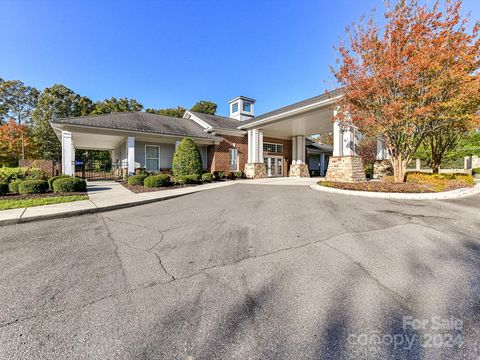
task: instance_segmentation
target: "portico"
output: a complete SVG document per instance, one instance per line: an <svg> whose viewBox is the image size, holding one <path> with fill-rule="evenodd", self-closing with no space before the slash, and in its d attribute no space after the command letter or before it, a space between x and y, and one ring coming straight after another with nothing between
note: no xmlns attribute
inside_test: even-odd
<svg viewBox="0 0 480 360"><path fill-rule="evenodd" d="M337 122L332 122L334 117L334 104L341 96L341 92L335 91L306 100L265 114L244 122L239 128L248 132L248 160L245 170L247 177L256 178L267 176L272 172L268 170L269 163L265 161L269 149L264 147L265 139L282 139L288 141L291 150L284 152L289 154L283 158L289 169L288 176L295 177L310 177L307 159L306 136L333 132L333 161L329 166L337 167L338 159L351 158L358 162L356 145L360 134L351 127L346 127ZM320 156L320 169L326 169L326 156ZM327 178L329 173L327 169Z"/></svg>

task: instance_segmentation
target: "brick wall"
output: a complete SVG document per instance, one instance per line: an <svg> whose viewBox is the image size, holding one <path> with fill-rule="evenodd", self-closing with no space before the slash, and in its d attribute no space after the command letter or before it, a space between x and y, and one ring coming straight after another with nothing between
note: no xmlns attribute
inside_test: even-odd
<svg viewBox="0 0 480 360"><path fill-rule="evenodd" d="M229 149L234 148L233 144L235 144L235 148L238 149L239 159L239 170L243 171L247 160L248 152L248 144L247 146L248 138L247 136L241 136L221 135L222 139L223 138L220 144L208 147L207 153L208 157L208 163L211 172L218 171L229 171Z"/></svg>
<svg viewBox="0 0 480 360"><path fill-rule="evenodd" d="M60 175L61 173L61 164L51 160L21 160L20 158L19 163L19 167L30 168L39 168L45 171L49 176L53 176Z"/></svg>

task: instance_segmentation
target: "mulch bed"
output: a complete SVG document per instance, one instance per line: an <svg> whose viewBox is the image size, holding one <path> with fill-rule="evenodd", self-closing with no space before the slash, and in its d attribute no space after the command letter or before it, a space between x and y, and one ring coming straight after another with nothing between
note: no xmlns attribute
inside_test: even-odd
<svg viewBox="0 0 480 360"><path fill-rule="evenodd" d="M399 193L431 193L454 190L467 187L464 184L453 182L441 189L430 184L406 183L399 183L380 181L352 182L354 183L344 182L333 182L323 181L318 183L319 185L338 189L358 191L376 192Z"/></svg>
<svg viewBox="0 0 480 360"><path fill-rule="evenodd" d="M125 181L119 182L119 183L129 190L135 193L153 192L156 191L169 190L178 188L182 188L196 186L197 186L201 184L196 184L174 185L169 185L171 186L153 188L145 187L141 185L128 185L129 184Z"/></svg>
<svg viewBox="0 0 480 360"><path fill-rule="evenodd" d="M3 200L21 200L37 198L46 198L53 197L66 196L83 195L87 195L87 193L85 192L74 192L62 193L46 192L48 193L28 194L24 195L14 194L10 193L5 195L0 196L0 201Z"/></svg>

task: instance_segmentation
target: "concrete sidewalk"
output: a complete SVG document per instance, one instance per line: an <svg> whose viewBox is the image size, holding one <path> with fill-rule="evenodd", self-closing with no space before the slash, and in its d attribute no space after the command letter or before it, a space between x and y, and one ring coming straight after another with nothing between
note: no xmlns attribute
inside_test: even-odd
<svg viewBox="0 0 480 360"><path fill-rule="evenodd" d="M111 181L101 181L97 182L88 182L87 187L89 199L75 202L55 204L25 208L22 208L0 211L0 225L12 224L40 220L63 217L106 211L140 205L169 199L201 191L204 191L229 186L239 182L237 181L228 181L168 190L162 190L136 194L130 191L117 182Z"/></svg>

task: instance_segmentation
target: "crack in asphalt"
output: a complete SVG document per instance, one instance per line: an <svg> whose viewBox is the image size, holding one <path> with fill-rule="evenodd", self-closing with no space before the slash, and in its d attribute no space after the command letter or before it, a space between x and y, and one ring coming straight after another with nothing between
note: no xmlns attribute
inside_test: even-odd
<svg viewBox="0 0 480 360"><path fill-rule="evenodd" d="M193 273L183 276L176 277L167 270L162 262L160 255L154 251L153 254L157 257L159 264L162 269L171 279L166 281L153 281L145 285L129 288L128 284L121 260L117 252L117 247L115 243L115 253L120 263L121 270L126 284L126 290L124 291L107 295L76 307L61 309L45 314L39 314L23 318L19 318L4 324L0 324L0 328L12 325L18 322L24 321L43 316L48 317L62 312L79 310L92 305L98 302L111 298L130 294L145 289L160 285L169 284L182 280L186 280L202 274L208 276L207 271L214 269L237 265L245 261L263 258L278 254L284 252L301 249L306 247L324 244L336 251L341 253L358 266L382 288L394 294L404 301L400 304L403 308L407 307L404 303L406 300L399 294L387 287L379 281L358 262L351 258L346 254L325 242L347 235L366 234L404 226L412 224L406 223L404 224L398 224L379 229L357 232L345 232L296 246L292 246L261 254L244 258L227 264L217 264L203 268ZM107 235L111 241L116 242L108 230ZM102 217L106 227L109 229L105 221Z"/></svg>

